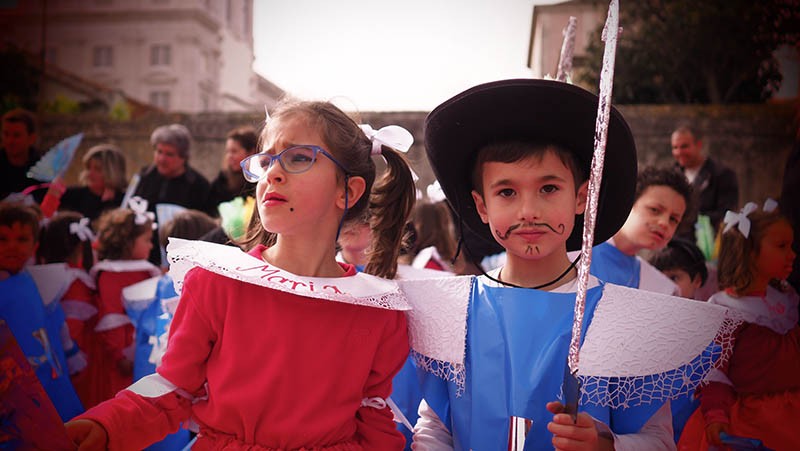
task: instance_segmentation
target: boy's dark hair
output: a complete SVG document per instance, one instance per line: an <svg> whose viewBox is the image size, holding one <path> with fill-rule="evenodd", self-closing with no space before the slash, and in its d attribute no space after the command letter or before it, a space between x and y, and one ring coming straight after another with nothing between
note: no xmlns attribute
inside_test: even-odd
<svg viewBox="0 0 800 451"><path fill-rule="evenodd" d="M702 286L708 278L708 271L705 263L705 259L699 248L692 242L679 238L675 238L668 243L666 247L653 253L648 260L650 263L660 271L680 269L686 272L693 281L696 276L700 276Z"/></svg>
<svg viewBox="0 0 800 451"><path fill-rule="evenodd" d="M56 214L42 229L40 243L37 255L39 261L43 263L63 263L71 258L79 247L82 247L82 268L89 270L94 264L90 240L82 241L79 236L70 231L71 224L79 222L83 217L79 213L66 211Z"/></svg>
<svg viewBox="0 0 800 451"><path fill-rule="evenodd" d="M20 108L15 108L2 115L2 122L19 123L23 123L29 135L36 132L36 116L30 111Z"/></svg>
<svg viewBox="0 0 800 451"><path fill-rule="evenodd" d="M536 158L540 161L548 151L557 156L572 173L576 191L580 185L588 178L576 160L574 153L568 151L558 145L552 144L517 141L504 141L489 144L484 146L478 151L472 172L472 179L473 187L479 194L483 195L482 178L483 165L488 162L512 163L529 158Z"/></svg>
<svg viewBox="0 0 800 451"><path fill-rule="evenodd" d="M0 226L10 227L18 223L24 226L29 226L33 234L34 242L38 242L39 236L39 216L37 212L34 208L19 203L9 202L2 202L0 205Z"/></svg>
<svg viewBox="0 0 800 451"><path fill-rule="evenodd" d="M692 206L692 190L691 186L683 173L674 168L668 168L646 167L638 174L634 202L639 199L646 189L652 186L665 186L672 189L684 198L686 205L686 212L690 211Z"/></svg>
<svg viewBox="0 0 800 451"><path fill-rule="evenodd" d="M159 241L162 246L166 247L168 238L172 237L190 240L197 240L218 226L217 222L203 211L188 209L177 214L169 221L159 227Z"/></svg>

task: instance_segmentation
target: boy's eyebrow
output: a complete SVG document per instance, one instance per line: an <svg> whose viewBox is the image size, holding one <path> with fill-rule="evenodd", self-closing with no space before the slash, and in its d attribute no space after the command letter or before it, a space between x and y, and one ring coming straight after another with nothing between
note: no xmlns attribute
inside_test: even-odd
<svg viewBox="0 0 800 451"><path fill-rule="evenodd" d="M554 174L549 174L536 178L535 180L540 183L552 181L560 181L562 182L566 180L564 178ZM488 188L496 188L494 187L509 185L513 183L511 179L505 178L496 181L490 184Z"/></svg>

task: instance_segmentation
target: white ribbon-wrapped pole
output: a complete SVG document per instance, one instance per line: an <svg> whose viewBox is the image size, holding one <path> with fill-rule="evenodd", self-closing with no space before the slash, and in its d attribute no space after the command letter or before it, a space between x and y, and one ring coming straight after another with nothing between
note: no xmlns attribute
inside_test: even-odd
<svg viewBox="0 0 800 451"><path fill-rule="evenodd" d="M611 99L618 32L618 14L619 8L617 0L611 0L609 7L607 20L603 30L603 39L605 47L600 78L600 89L594 141L594 151L588 185L587 204L584 218L581 257L578 267L578 285L574 313L574 320L568 358L568 363L570 371L573 375L577 373L581 335L581 328L583 320L588 285L595 225L602 178L608 127L610 116Z"/></svg>
<svg viewBox="0 0 800 451"><path fill-rule="evenodd" d="M564 38L561 50L556 79L557 81L567 82L567 78L572 70L572 63L573 59L577 24L577 18L573 16L570 16L567 27L563 30Z"/></svg>

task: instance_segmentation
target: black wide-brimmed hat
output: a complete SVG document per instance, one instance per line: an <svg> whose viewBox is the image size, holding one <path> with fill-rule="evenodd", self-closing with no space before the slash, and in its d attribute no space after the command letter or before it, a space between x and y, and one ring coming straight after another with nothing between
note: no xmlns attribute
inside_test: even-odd
<svg viewBox="0 0 800 451"><path fill-rule="evenodd" d="M546 144L554 144L574 153L585 174L589 174L593 152L598 100L597 96L579 87L558 81L529 79L511 79L482 84L466 90L441 104L428 115L425 122L425 145L428 159L450 205L472 234L464 233L470 252L481 254L474 249L498 249L489 227L481 221L470 193L473 189L471 176L478 150L489 143L507 141L530 141ZM624 223L633 204L637 173L637 157L633 136L621 113L611 107L603 174L597 213L594 244L599 244L614 235ZM583 215L577 215L574 229L567 242L567 251L580 250L583 227Z"/></svg>

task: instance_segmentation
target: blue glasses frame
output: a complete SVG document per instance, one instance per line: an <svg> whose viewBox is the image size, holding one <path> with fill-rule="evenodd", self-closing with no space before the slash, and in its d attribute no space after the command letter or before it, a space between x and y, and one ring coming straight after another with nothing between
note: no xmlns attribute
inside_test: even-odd
<svg viewBox="0 0 800 451"><path fill-rule="evenodd" d="M310 170L316 160L319 153L327 157L343 171L347 176L349 173L341 163L336 160L334 156L321 147L313 145L296 145L285 149L278 154L272 155L266 152L263 152L249 156L240 162L244 177L247 181L255 183L262 179L273 164L277 160L281 166L287 173L296 174L302 173ZM283 158L288 152L296 151L298 149L308 149L312 150L311 159L303 169L297 170L289 169ZM261 167L264 172L260 175L252 172L248 168L252 159L258 159L261 163ZM266 158L269 158L269 162L265 168L264 163Z"/></svg>

